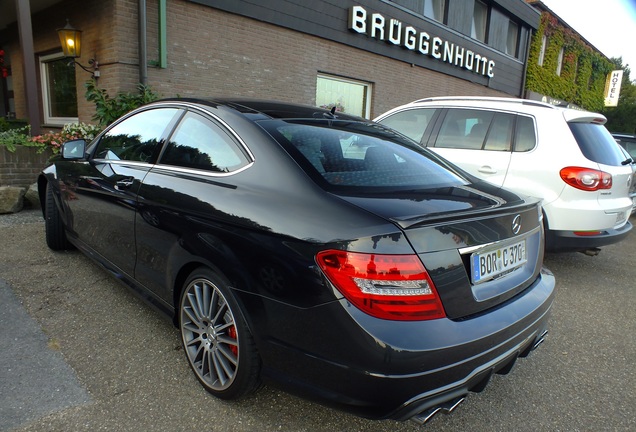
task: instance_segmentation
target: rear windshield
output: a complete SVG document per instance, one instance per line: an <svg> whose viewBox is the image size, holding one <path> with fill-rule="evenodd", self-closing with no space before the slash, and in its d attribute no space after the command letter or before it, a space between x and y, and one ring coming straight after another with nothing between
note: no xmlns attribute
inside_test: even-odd
<svg viewBox="0 0 636 432"><path fill-rule="evenodd" d="M615 140L604 125L588 123L577 123L571 122L569 126L584 156L590 160L601 164L613 166L620 166L626 159Z"/></svg>
<svg viewBox="0 0 636 432"><path fill-rule="evenodd" d="M407 138L376 124L359 122L328 120L266 120L258 123L280 143L305 171L327 189L338 190L353 189L357 192L372 191L389 188L396 189L423 189L458 186L469 183L458 169Z"/></svg>

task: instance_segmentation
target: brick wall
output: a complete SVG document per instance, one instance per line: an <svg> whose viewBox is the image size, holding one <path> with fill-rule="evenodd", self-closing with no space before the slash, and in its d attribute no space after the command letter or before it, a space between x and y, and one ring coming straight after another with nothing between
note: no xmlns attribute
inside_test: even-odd
<svg viewBox="0 0 636 432"><path fill-rule="evenodd" d="M423 97L457 95L506 96L499 92L467 81L323 39L228 13L209 7L180 0L169 0L167 14L168 32L168 66L166 70L149 68L149 82L153 89L163 96L209 96L226 95L269 98L311 104L315 103L316 77L319 72L351 78L372 83L371 116L375 116L395 106ZM157 47L156 1L148 0L148 60L157 59L159 55ZM134 38L132 32L128 36Z"/></svg>
<svg viewBox="0 0 636 432"><path fill-rule="evenodd" d="M318 73L325 73L372 83L371 112L372 118L395 106L418 98L451 95L507 96L481 85L327 40L183 0L167 0L167 50L168 64L166 70L149 65L148 82L152 89L162 97L187 96L238 96L267 98L311 104L315 103L316 79ZM139 79L138 58L138 2L134 0L65 0L33 17L35 56L60 50L56 29L63 26L68 18L73 26L82 30L82 58L78 59L85 66L92 57L99 59L101 75L99 85L113 97L120 91L135 91ZM21 52L18 48L17 37L6 45L11 55L18 118L26 116ZM158 0L147 0L148 64L158 61ZM95 107L84 99L84 83L91 75L76 67L79 117L82 122L91 122Z"/></svg>
<svg viewBox="0 0 636 432"><path fill-rule="evenodd" d="M15 186L28 188L31 185L36 182L38 174L46 165L52 154L49 150L39 154L33 148L25 147L18 147L15 152L10 152L4 147L0 145L0 186Z"/></svg>

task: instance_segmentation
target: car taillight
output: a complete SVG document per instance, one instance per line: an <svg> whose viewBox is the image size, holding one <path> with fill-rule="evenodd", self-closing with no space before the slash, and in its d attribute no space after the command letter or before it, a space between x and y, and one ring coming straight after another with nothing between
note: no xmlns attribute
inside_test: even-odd
<svg viewBox="0 0 636 432"><path fill-rule="evenodd" d="M580 167L567 167L560 170L561 178L568 184L578 189L586 191L594 191L602 189L611 189L612 185L612 178L611 174L598 170Z"/></svg>
<svg viewBox="0 0 636 432"><path fill-rule="evenodd" d="M351 303L366 313L377 318L393 320L428 320L446 317L445 312L435 288L426 270L417 255L387 255L356 253L338 250L327 250L317 254L316 261L331 282Z"/></svg>

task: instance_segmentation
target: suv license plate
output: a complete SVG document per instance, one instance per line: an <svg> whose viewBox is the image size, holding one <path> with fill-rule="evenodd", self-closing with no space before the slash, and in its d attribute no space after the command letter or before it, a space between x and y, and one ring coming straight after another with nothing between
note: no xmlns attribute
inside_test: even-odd
<svg viewBox="0 0 636 432"><path fill-rule="evenodd" d="M526 247L526 242L524 238L522 241L485 252L471 254L471 261L473 285L493 278L503 273L511 271L527 262Z"/></svg>

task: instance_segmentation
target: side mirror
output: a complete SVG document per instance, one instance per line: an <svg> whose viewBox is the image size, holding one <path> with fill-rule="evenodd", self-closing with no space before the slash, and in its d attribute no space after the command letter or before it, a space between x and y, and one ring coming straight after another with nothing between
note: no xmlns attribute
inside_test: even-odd
<svg viewBox="0 0 636 432"><path fill-rule="evenodd" d="M77 139L65 142L62 146L61 150L61 154L63 159L81 159L85 157L86 143L85 139Z"/></svg>

